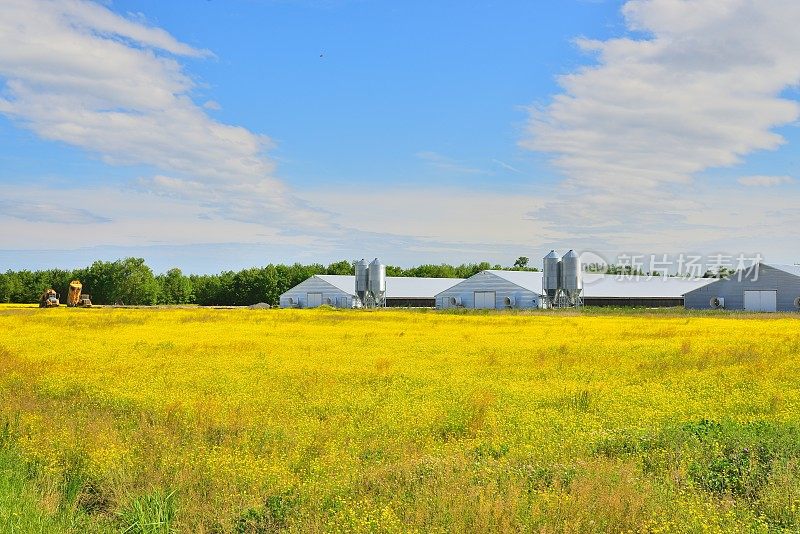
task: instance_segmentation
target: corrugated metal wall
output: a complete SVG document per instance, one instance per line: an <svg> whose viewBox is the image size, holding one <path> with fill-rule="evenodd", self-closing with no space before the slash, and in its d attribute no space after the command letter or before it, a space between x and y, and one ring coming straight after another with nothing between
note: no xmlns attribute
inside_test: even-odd
<svg viewBox="0 0 800 534"><path fill-rule="evenodd" d="M711 309L710 300L714 297L722 297L725 301L725 309L736 310L744 310L744 294L745 290L777 291L777 311L798 311L793 302L800 296L800 277L793 275L766 265L761 265L757 279L753 280L748 276L743 277L741 282L736 275L729 280L721 280L685 294L685 307L691 309Z"/></svg>
<svg viewBox="0 0 800 534"><path fill-rule="evenodd" d="M342 291L321 279L316 276L312 276L280 296L280 307L284 308L291 307L299 307L303 308L308 307L308 293L322 293L322 302L326 304L326 299L331 299L331 305L338 307L350 307L352 304L352 296ZM288 302L291 297L293 303Z"/></svg>
<svg viewBox="0 0 800 534"><path fill-rule="evenodd" d="M505 297L512 297L515 301L515 307L527 309L539 307L539 295L514 284L491 273L481 272L443 292L436 295L436 307L440 309L453 308L449 303L451 297L457 297L461 299L461 307L474 309L475 305L474 295L476 291L495 291L495 309L505 309Z"/></svg>
<svg viewBox="0 0 800 534"><path fill-rule="evenodd" d="M436 304L435 298L396 298L386 297L386 307L391 308L434 308Z"/></svg>
<svg viewBox="0 0 800 534"><path fill-rule="evenodd" d="M584 306L609 307L638 307L651 308L680 307L684 305L684 298L671 298L623 297L583 297Z"/></svg>

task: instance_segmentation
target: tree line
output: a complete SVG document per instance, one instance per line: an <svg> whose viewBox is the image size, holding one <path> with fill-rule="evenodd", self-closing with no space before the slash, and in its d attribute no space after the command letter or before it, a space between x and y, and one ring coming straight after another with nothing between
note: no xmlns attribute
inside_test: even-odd
<svg viewBox="0 0 800 534"><path fill-rule="evenodd" d="M114 261L96 261L87 267L73 270L54 269L33 271L25 270L0 273L0 303L36 303L46 289L53 288L65 300L70 281L77 279L83 284L83 293L90 294L95 304L153 305L162 304L232 305L239 306L265 302L272 305L278 305L280 294L310 277L318 274L341 275L353 275L353 262L345 260L329 264L289 265L275 264L207 275L184 274L179 268L173 268L162 274L155 274L142 258L127 258ZM456 266L427 264L408 268L387 265L387 276L449 278L467 278L486 269L503 269L502 266L483 262ZM536 271L528 266L527 258L520 257L511 269Z"/></svg>

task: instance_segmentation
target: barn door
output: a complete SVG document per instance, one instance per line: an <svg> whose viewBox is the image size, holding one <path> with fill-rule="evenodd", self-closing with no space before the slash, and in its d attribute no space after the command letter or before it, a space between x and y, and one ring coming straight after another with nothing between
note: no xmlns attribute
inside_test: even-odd
<svg viewBox="0 0 800 534"><path fill-rule="evenodd" d="M760 311L760 296L759 291L744 291L744 309L747 311Z"/></svg>
<svg viewBox="0 0 800 534"><path fill-rule="evenodd" d="M744 292L744 309L748 311L765 312L773 312L777 311L777 291L759 291L753 290Z"/></svg>
<svg viewBox="0 0 800 534"><path fill-rule="evenodd" d="M769 312L777 312L777 291L761 291L761 303L762 311Z"/></svg>
<svg viewBox="0 0 800 534"><path fill-rule="evenodd" d="M474 293L475 303L475 309L495 309L495 292L491 291L477 291Z"/></svg>
<svg viewBox="0 0 800 534"><path fill-rule="evenodd" d="M307 307L311 308L321 306L322 302L322 293L307 293Z"/></svg>

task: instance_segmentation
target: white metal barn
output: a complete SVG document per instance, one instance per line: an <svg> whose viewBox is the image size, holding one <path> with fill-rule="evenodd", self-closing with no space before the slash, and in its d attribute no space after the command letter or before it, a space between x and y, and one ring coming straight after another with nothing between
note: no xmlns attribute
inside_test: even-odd
<svg viewBox="0 0 800 534"><path fill-rule="evenodd" d="M593 306L660 307L675 307L684 305L686 294L711 283L710 279L652 276L632 276L584 274L584 304Z"/></svg>
<svg viewBox="0 0 800 534"><path fill-rule="evenodd" d="M436 308L455 308L490 309L519 308L536 308L540 307L542 280L542 274L516 271L487 270L476 274L436 295Z"/></svg>
<svg viewBox="0 0 800 534"><path fill-rule="evenodd" d="M305 308L316 307L324 304L342 308L356 307L358 301L355 290L355 275L315 275L280 295L280 308ZM462 279L442 278L386 277L386 307L434 307L436 294L464 280Z"/></svg>
<svg viewBox="0 0 800 534"><path fill-rule="evenodd" d="M328 275L314 275L284 293L280 297L280 308L298 308L316 307L324 304L336 307L345 308L354 307L354 276Z"/></svg>
<svg viewBox="0 0 800 534"><path fill-rule="evenodd" d="M712 279L712 283L688 293L686 297L686 307L696 309L712 309L719 308L761 312L794 311L800 310L800 266L791 265L766 264L762 263L755 267L736 272L727 279Z"/></svg>
<svg viewBox="0 0 800 534"><path fill-rule="evenodd" d="M436 307L441 308L505 309L516 308L530 309L541 307L543 301L542 272L486 270L436 295ZM714 282L709 279L688 279L684 278L583 274L583 301L586 306L622 306L659 307L680 306L684 304L684 294Z"/></svg>

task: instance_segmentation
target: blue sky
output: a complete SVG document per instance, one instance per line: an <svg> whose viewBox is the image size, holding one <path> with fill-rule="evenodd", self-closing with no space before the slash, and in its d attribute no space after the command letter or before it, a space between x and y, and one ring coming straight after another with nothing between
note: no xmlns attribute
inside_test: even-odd
<svg viewBox="0 0 800 534"><path fill-rule="evenodd" d="M609 5L580 2L553 3L535 2L265 2L229 3L211 1L189 12L177 2L164 11L163 2L114 4L123 10L143 10L188 43L212 49L218 61L198 61L192 68L210 87L205 95L223 105L217 116L224 121L268 133L278 145L272 156L280 162L279 174L296 185L373 183L375 179L386 183L471 182L480 187L494 182L478 173L442 173L416 154L434 152L458 161L461 166L499 175L508 182L528 182L494 162L509 160L528 169L537 162L515 146L526 117L523 107L558 90L553 76L582 60L572 42L573 37L600 28L603 34L619 22L619 12Z"/></svg>
<svg viewBox="0 0 800 534"><path fill-rule="evenodd" d="M160 271L176 265L187 271L206 272L274 262L321 261L379 255L390 264L489 260L510 265L519 254L537 258L552 247L594 252L612 261L620 253L760 254L772 261L795 262L799 243L797 94L800 64L795 58L800 9L792 2L638 0L538 2L218 1L124 1L8 0L0 14L0 88L0 268L81 266L95 259L139 255Z"/></svg>

